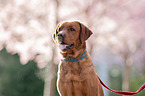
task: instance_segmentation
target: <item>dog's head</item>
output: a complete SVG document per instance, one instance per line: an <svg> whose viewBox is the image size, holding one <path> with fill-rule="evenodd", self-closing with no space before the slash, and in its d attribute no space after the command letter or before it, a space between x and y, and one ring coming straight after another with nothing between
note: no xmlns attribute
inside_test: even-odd
<svg viewBox="0 0 145 96"><path fill-rule="evenodd" d="M53 38L59 46L59 49L62 51L67 51L72 50L72 49L77 47L82 44L84 44L86 40L90 37L92 33L86 26L81 23L77 21L72 21L74 22L60 22L57 26L56 31L53 35Z"/></svg>

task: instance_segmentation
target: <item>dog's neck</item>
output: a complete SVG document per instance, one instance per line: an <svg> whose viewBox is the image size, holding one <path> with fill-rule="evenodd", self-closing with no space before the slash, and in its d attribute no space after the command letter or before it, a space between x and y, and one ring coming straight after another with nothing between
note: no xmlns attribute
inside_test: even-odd
<svg viewBox="0 0 145 96"><path fill-rule="evenodd" d="M69 62L73 62L81 60L87 57L88 56L87 51L83 52L79 57L75 58L63 59L61 59L62 61Z"/></svg>

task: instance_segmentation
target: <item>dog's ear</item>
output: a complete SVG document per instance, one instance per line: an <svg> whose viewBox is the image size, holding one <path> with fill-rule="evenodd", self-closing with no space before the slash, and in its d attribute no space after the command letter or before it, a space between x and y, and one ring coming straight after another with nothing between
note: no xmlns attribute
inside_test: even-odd
<svg viewBox="0 0 145 96"><path fill-rule="evenodd" d="M79 22L80 26L80 41L83 42L84 42L93 34L91 30L84 25L80 23Z"/></svg>
<svg viewBox="0 0 145 96"><path fill-rule="evenodd" d="M52 36L53 41L57 41L55 40L56 38L56 33L55 31L52 35Z"/></svg>
<svg viewBox="0 0 145 96"><path fill-rule="evenodd" d="M56 38L57 32L58 34L57 27L55 31L52 35L53 42L54 40L56 43Z"/></svg>

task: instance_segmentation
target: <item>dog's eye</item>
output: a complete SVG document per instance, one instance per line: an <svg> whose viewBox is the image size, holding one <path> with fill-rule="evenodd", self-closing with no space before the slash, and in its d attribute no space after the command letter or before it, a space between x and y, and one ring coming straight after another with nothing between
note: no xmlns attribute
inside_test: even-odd
<svg viewBox="0 0 145 96"><path fill-rule="evenodd" d="M70 28L70 31L75 31L75 29L74 28Z"/></svg>
<svg viewBox="0 0 145 96"><path fill-rule="evenodd" d="M60 31L63 29L59 28L59 32Z"/></svg>

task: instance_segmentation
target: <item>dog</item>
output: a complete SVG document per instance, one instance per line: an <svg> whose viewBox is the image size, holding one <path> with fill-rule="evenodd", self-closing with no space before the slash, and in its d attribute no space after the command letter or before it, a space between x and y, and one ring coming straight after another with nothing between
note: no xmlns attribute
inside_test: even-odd
<svg viewBox="0 0 145 96"><path fill-rule="evenodd" d="M104 96L103 90L100 82L98 78L96 77L98 76L96 72L95 71L93 63L90 56L86 50L86 40L92 35L92 31L83 24L78 21L73 21L69 22L61 22L57 25L55 33L53 34L53 38L60 50L60 53L62 57L60 62L58 71L57 88L60 95L61 96Z"/></svg>

